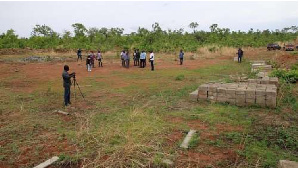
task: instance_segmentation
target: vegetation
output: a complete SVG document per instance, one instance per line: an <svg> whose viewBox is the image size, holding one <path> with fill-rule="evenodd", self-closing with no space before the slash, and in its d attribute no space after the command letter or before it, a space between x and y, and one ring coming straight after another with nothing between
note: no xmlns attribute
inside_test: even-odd
<svg viewBox="0 0 300 169"><path fill-rule="evenodd" d="M277 69L271 72L271 76L277 77L281 79L283 81L289 83L294 83L298 82L298 64L294 64L290 70L282 69Z"/></svg>
<svg viewBox="0 0 300 169"><path fill-rule="evenodd" d="M1 124L0 149L2 153L0 157L0 164L9 167L31 167L57 154L61 158L55 167L165 167L163 159L169 159L176 163L176 167L206 167L206 158L215 160L207 163L219 167L276 167L279 159L298 160L298 116L297 83L288 83L280 86L277 109L270 109L255 107L238 107L233 105L202 102L190 102L187 95L197 88L199 84L215 80L220 80L220 74L228 76L237 72L246 73L250 71L249 61L238 64L228 60L222 60L222 62L194 69L182 69L174 68L158 70L157 74L147 70L135 71L125 74L122 69L90 76L79 76L78 80L86 97L85 101L78 96L73 105L76 109L66 109L72 115L64 116L52 112L62 106L62 93L61 80L49 75L47 79L37 75L29 81L29 74L24 80L24 72L15 72L9 76L5 76L0 83L0 95L3 102L0 106ZM183 133L192 128L200 132L195 134L190 144L190 150L182 150L179 146L184 137L184 133L174 138L174 133ZM33 91L29 93L21 84L28 84ZM187 154L196 154L194 162ZM1 69L10 68L11 64L2 65ZM19 84L18 90L9 87ZM178 77L184 77L184 80L174 80ZM138 78L139 83L135 83ZM89 85L93 87L85 87Z"/></svg>
<svg viewBox="0 0 300 169"><path fill-rule="evenodd" d="M195 51L200 47L206 45L211 45L235 47L247 46L256 47L266 46L269 43L273 43L279 41L290 41L296 39L298 32L298 27L293 26L280 30L270 31L269 29L265 30L257 30L255 31L251 28L248 32L238 31L232 31L228 28L219 28L217 23L210 26L210 31L208 32L195 30L200 25L196 22L193 22L188 25L193 31L192 33L184 32L184 29L172 30L162 30L159 23L154 23L151 30L139 27L138 31L127 34L123 34L124 28L98 28L94 27L90 28L86 28L83 24L79 23L72 24L73 32L67 31L61 34L57 33L48 26L44 25L36 25L33 29L30 38L19 38L12 29L8 30L0 36L0 49L7 48L21 48L44 49L75 49L79 48L86 49L100 49L104 51L116 49L129 48L137 48L147 50L166 52L182 49L186 51ZM215 47L210 49L213 53L216 49Z"/></svg>

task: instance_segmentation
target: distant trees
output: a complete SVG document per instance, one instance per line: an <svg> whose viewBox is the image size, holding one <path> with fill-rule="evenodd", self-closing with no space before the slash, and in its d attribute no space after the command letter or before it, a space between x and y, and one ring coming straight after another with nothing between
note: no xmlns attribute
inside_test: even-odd
<svg viewBox="0 0 300 169"><path fill-rule="evenodd" d="M277 29L274 31L268 30L255 30L252 28L246 32L240 31L232 31L228 28L222 28L218 27L218 24L211 24L209 33L201 30L196 32L196 28L200 25L196 22L193 22L188 25L193 31L193 33L184 32L184 29L172 30L171 29L163 30L157 22L152 25L151 31L145 28L139 27L137 31L129 34L124 34L124 29L116 27L117 28L96 28L98 27L86 28L82 23L72 23L73 31L66 30L60 35L47 25L35 25L30 38L19 38L12 29L0 35L0 48L25 48L27 47L37 49L53 48L54 49L75 49L79 48L86 49L100 49L104 51L117 49L118 50L125 48L138 48L146 50L151 50L167 52L182 49L186 51L195 51L200 47L205 45L232 46L230 47L249 46L256 47L265 46L269 43L280 41L291 41L297 38L298 34L298 27L294 26L288 27L281 30Z"/></svg>
<svg viewBox="0 0 300 169"><path fill-rule="evenodd" d="M196 28L200 25L196 22L191 22L189 25L190 28L193 29L194 34L196 32Z"/></svg>

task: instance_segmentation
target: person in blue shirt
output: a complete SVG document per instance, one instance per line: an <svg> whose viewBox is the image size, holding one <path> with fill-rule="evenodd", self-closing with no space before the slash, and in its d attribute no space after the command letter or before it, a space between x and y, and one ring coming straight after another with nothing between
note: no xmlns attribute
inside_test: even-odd
<svg viewBox="0 0 300 169"><path fill-rule="evenodd" d="M140 68L144 68L145 66L146 58L146 54L144 50L143 50L141 54L140 55Z"/></svg>
<svg viewBox="0 0 300 169"><path fill-rule="evenodd" d="M238 63L241 63L243 55L243 50L242 52L241 48L239 48L237 53L235 54L238 54Z"/></svg>
<svg viewBox="0 0 300 169"><path fill-rule="evenodd" d="M181 66L183 64L183 60L184 54L182 49L181 49L179 54L180 64Z"/></svg>

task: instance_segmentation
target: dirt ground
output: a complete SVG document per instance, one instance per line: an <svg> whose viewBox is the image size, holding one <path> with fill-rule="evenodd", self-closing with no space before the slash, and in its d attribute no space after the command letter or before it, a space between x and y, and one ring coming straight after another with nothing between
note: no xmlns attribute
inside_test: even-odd
<svg viewBox="0 0 300 169"><path fill-rule="evenodd" d="M51 81L61 78L64 64L68 64L70 68L70 72L76 72L77 79L79 83L85 78L94 76L98 74L108 77L116 71L121 71L128 74L139 71L150 71L150 62L147 63L147 67L143 69L133 65L133 60L129 69L122 68L119 59L114 59L106 58L104 53L103 67L98 67L95 61L96 68L93 68L91 73L86 71L85 61L80 62L76 62L76 56L73 55L74 60L70 62L53 62L31 63L14 62L10 63L0 61L0 79L8 78L13 75L17 77L3 83L4 89L14 92L32 93L35 89L41 87L41 83L46 85ZM176 167L215 167L211 165L221 160L224 161L233 161L237 158L237 154L228 148L223 148L207 147L206 144L199 144L198 148L202 149L202 152L197 152L193 150L185 151L180 152L181 156L175 163ZM155 72L172 68L195 69L210 65L220 64L225 60L233 60L234 53L220 56L218 52L209 59L205 58L198 58L191 60L187 55L183 65L179 65L178 61L174 61L174 55L162 54L156 54L155 67ZM44 131L43 135L34 136L45 141L33 146L41 147L43 152L47 152L48 156L54 155L58 153L62 150L71 154L76 154L76 148L74 144L65 138L61 138L51 131ZM260 49L249 49L244 51L245 59L250 60L256 60L268 58L277 62L283 67L289 68L291 65L298 62L298 56L282 51L269 51L262 48ZM208 130L208 124L198 121L192 120L187 122L187 125L202 131L204 139L212 140L222 131L239 131L242 129L234 127L218 125L214 132L204 132ZM35 158L34 147L20 147L21 153L15 165L10 165L6 163L0 163L0 167L20 167L28 166L30 159ZM168 144L171 146L183 137L183 133L179 131L175 131L168 136ZM15 50L3 51L0 54L10 55L27 54L33 50L28 50L20 52ZM109 79L115 82L116 86L112 85L111 87L116 88L122 86L129 86L129 83L117 78ZM5 114L7 120L15 120L23 117L18 113ZM67 122L73 121L72 117L67 117L57 114L57 117L62 119ZM184 121L180 118L174 118L169 120L173 123ZM8 139L0 142L0 147L9 143ZM71 52L63 53L65 51L56 51L55 55L62 53L68 56ZM95 92L92 97L101 97ZM200 160L203 165L198 166ZM2 121L0 127L4 127ZM98 79L100 82L105 79ZM4 57L0 55L0 60ZM108 97L116 97L114 96L105 96ZM41 50L41 53L46 52ZM83 83L82 88L85 88Z"/></svg>

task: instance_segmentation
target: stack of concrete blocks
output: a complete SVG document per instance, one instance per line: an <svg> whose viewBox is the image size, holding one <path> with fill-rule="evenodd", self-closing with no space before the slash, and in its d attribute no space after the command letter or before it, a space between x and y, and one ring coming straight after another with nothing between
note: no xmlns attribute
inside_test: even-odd
<svg viewBox="0 0 300 169"><path fill-rule="evenodd" d="M270 72L272 71L272 66L270 65L266 65L266 62L264 61L252 61L252 66L251 71L254 72L258 72L257 75L259 78L268 77Z"/></svg>
<svg viewBox="0 0 300 169"><path fill-rule="evenodd" d="M204 84L199 86L198 91L198 100L208 100L212 102L226 102L234 105L241 106L245 106L258 105L262 107L266 107L275 108L276 106L277 87L273 84L268 84L246 83L231 83L227 84L215 83Z"/></svg>
<svg viewBox="0 0 300 169"><path fill-rule="evenodd" d="M268 72L272 71L272 66L270 65L266 65L256 64L252 64L252 72L260 71L263 72Z"/></svg>
<svg viewBox="0 0 300 169"><path fill-rule="evenodd" d="M279 82L277 77L264 77L261 79L248 79L248 83L263 84L272 84L276 85L277 88L279 86Z"/></svg>

